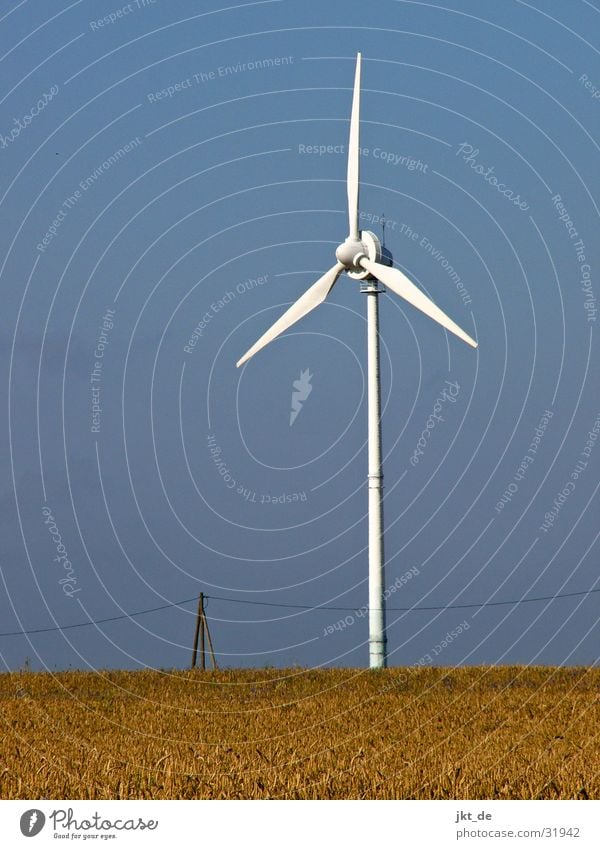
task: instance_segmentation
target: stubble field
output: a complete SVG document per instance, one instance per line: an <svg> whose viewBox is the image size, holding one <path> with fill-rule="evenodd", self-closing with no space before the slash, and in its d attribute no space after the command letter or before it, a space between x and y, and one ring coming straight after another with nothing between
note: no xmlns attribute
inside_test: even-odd
<svg viewBox="0 0 600 849"><path fill-rule="evenodd" d="M423 799L600 799L598 732L600 728L600 668L473 667L457 669L391 669L376 673L353 669L321 670L119 671L44 673L21 672L0 674L0 798L42 799L164 798Z"/></svg>

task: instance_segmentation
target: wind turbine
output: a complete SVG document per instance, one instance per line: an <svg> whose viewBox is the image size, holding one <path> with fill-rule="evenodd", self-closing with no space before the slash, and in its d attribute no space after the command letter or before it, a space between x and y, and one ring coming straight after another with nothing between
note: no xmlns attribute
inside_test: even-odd
<svg viewBox="0 0 600 849"><path fill-rule="evenodd" d="M439 308L399 270L382 263L392 261L389 257L384 257L380 242L373 232L359 230L359 149L361 53L357 53L349 140L347 180L349 235L336 251L337 263L317 281L268 329L237 363L238 367L245 363L260 350L324 301L343 272L353 279L365 281L360 290L367 295L368 376L368 491L369 513L369 640L371 669L386 667L386 642L384 588L383 526L380 392L378 295L384 290L379 287L379 282L474 348L478 344Z"/></svg>

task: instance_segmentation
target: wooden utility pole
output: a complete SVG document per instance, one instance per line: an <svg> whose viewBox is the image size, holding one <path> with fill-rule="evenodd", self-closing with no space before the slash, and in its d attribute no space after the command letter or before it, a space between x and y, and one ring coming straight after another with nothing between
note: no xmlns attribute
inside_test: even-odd
<svg viewBox="0 0 600 849"><path fill-rule="evenodd" d="M197 663L198 647L200 643L200 663L202 671L206 669L205 635L208 641L213 667L217 670L217 666L212 641L204 608L204 595L201 591L199 595L196 625L194 637L191 668L195 668Z"/></svg>
<svg viewBox="0 0 600 849"><path fill-rule="evenodd" d="M204 604L203 593L200 593L199 595L196 625L194 637L192 658L191 669L195 668L197 659L197 654L199 635L201 628L203 631L203 624ZM204 662L204 653L202 653L202 662Z"/></svg>
<svg viewBox="0 0 600 849"><path fill-rule="evenodd" d="M206 617L204 617L206 632L212 661L214 669L217 669L217 665L214 652L212 641Z"/></svg>

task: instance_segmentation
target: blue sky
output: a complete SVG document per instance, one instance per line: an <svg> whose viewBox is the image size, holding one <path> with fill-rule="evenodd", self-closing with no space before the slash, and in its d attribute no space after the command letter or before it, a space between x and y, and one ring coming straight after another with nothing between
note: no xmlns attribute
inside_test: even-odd
<svg viewBox="0 0 600 849"><path fill-rule="evenodd" d="M224 6L210 2L93 2L45 3L11 3L0 21L2 84L0 111L2 416L1 632L53 628L160 607L205 593L215 647L222 665L365 665L368 622L359 612L367 600L365 301L357 283L343 276L325 304L237 371L234 363L291 302L332 265L336 245L346 237L345 161L355 54L363 52L361 202L363 226L384 237L396 264L480 343L476 353L389 293L380 297L389 663L594 663L598 653L597 595L598 563L598 388L596 311L600 86L599 6L593 2L429 3L381 0L368 7L353 0L312 4L283 0ZM188 662L196 608L194 602L104 624L0 639L0 654L7 669L29 661L34 668L182 666ZM310 382L291 425L294 381ZM500 605L496 603L571 594L566 598Z"/></svg>

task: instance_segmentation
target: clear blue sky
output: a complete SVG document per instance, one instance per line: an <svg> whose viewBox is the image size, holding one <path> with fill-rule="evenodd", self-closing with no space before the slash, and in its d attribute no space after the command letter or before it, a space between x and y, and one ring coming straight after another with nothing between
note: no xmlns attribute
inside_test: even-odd
<svg viewBox="0 0 600 849"><path fill-rule="evenodd" d="M335 247L346 236L345 159L355 54L363 52L362 223L381 236L381 214L394 261L481 344L476 353L391 295L381 297L386 549L389 608L436 607L543 597L594 589L598 578L598 354L596 297L599 293L600 6L587 0L487 3L453 0L446 3L271 0L240 5L211 2L24 2L4 4L0 26L1 291L2 473L0 632L47 628L124 615L207 593L212 636L222 665L365 665L368 621L359 612L367 600L365 302L357 283L344 276L326 303L239 371L234 363L277 316L332 264ZM598 593L523 604L388 612L390 664L594 663L599 652ZM183 666L189 661L195 602L109 623L27 636L0 637L3 667L86 667ZM291 425L294 384L307 369L311 389ZM241 601L349 608L318 611L248 604Z"/></svg>

